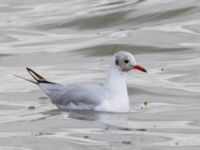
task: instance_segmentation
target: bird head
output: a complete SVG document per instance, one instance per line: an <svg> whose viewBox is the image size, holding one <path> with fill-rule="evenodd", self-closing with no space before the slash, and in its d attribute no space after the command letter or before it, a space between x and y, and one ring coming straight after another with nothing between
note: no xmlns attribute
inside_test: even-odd
<svg viewBox="0 0 200 150"><path fill-rule="evenodd" d="M134 69L139 70L143 72L147 72L146 69L138 64L137 63L134 57L131 53L125 51L121 51L114 54L115 65L119 68L119 70L123 72L127 72Z"/></svg>

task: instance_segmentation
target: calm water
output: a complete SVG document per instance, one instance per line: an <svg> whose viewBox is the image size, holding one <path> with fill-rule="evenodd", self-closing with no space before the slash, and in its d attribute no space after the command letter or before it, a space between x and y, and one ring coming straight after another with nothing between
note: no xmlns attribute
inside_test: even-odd
<svg viewBox="0 0 200 150"><path fill-rule="evenodd" d="M0 150L64 150L68 149L85 150L109 149L138 150L200 150L200 68L200 0L194 0L87 0L19 0L0 0L0 84ZM29 65L50 80L65 84L73 82L86 81L101 83L104 79L109 66L109 61L114 47L118 50L127 50L134 54L138 62L147 68L148 74L135 71L128 73L129 94L131 101L131 112L126 114L83 112L60 112L36 86L14 77L13 74L29 77L24 68Z"/></svg>

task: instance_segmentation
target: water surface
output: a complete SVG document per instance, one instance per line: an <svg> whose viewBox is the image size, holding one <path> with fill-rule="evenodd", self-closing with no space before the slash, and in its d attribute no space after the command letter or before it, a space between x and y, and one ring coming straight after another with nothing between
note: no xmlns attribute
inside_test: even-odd
<svg viewBox="0 0 200 150"><path fill-rule="evenodd" d="M200 30L200 4L198 0L170 0L166 1L158 0L75 0L71 1L59 0L23 0L19 1L13 0L0 0L0 76L0 149L7 150L21 150L86 149L99 149L156 150L200 150L200 100L200 72L199 68L200 62L199 40ZM65 84L83 81L102 83L106 75L114 48L118 50L126 50L134 54L138 62L147 68L148 74L135 71L128 73L128 83L131 106L131 112L124 114L85 112L65 112L58 110L36 86L14 77L14 73L25 77L29 76L24 68L30 66L52 81Z"/></svg>

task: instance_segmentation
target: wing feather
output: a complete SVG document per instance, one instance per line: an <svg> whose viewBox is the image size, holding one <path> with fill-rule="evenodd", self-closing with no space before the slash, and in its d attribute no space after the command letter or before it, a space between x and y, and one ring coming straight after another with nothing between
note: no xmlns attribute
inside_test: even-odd
<svg viewBox="0 0 200 150"><path fill-rule="evenodd" d="M88 105L96 105L100 104L100 103L105 96L103 91L103 89L100 85L90 84L71 84L73 85L69 85L62 90L58 93L57 94L52 101L54 104L59 105L67 105L71 103L75 104L76 105L83 105L81 104ZM99 94L100 93L102 94Z"/></svg>

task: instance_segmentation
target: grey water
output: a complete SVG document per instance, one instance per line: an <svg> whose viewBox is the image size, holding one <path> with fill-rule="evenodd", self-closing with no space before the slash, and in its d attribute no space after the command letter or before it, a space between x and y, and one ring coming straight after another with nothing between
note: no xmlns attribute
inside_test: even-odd
<svg viewBox="0 0 200 150"><path fill-rule="evenodd" d="M72 149L77 150L100 149L147 150L200 150L200 144L200 43L200 0L94 0L13 0L0 0L0 102L0 150L61 150ZM51 81L66 84L79 81L102 83L106 76L112 54L120 50L125 50L134 54L138 62L148 70L148 74L136 71L128 72L127 78L131 107L130 112L125 114L72 111L68 112L58 110L41 91L38 87L15 77L14 74L29 77L25 70L26 66L32 67Z"/></svg>

